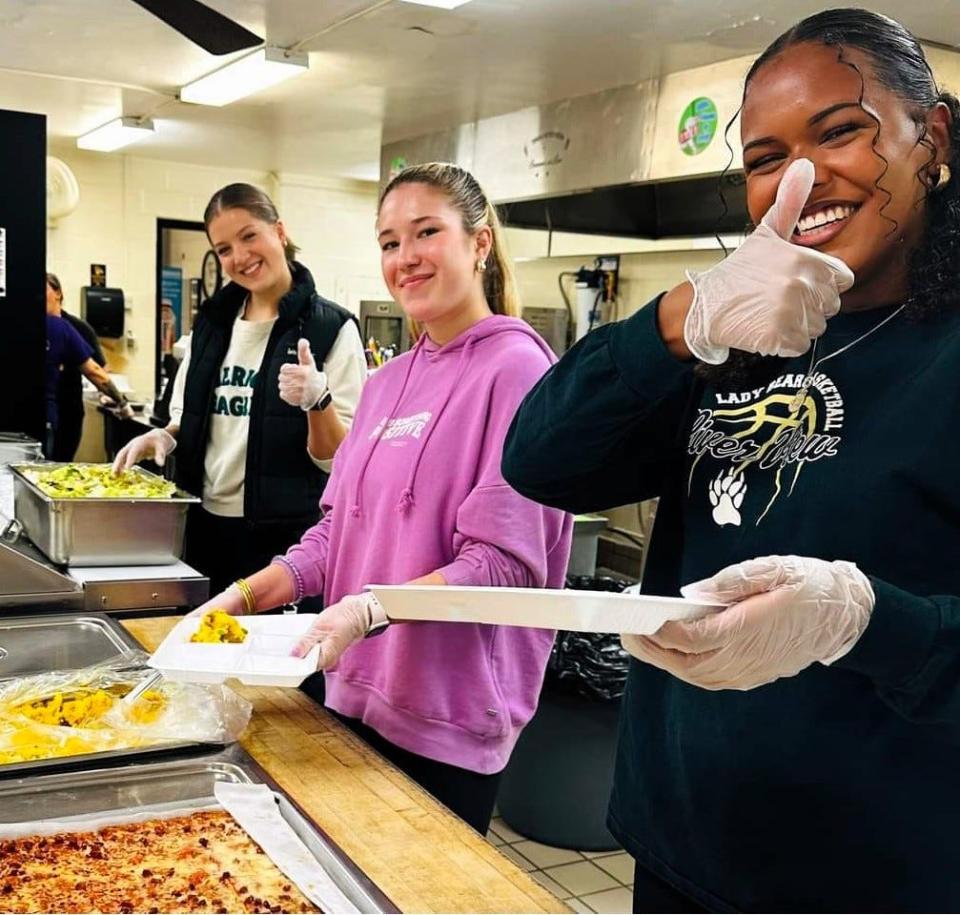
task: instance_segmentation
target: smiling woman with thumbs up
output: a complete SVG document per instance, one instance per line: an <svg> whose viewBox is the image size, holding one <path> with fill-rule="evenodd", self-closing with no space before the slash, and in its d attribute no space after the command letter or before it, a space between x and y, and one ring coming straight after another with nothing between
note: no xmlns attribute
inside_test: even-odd
<svg viewBox="0 0 960 915"><path fill-rule="evenodd" d="M214 193L203 216L208 238L231 282L202 305L184 362L176 376L169 425L133 439L117 456L114 467L119 472L146 458L161 463L176 448L174 478L180 487L203 497L203 506L193 506L188 517L185 560L210 578L211 594L223 590L233 581L263 566L318 520L320 500L335 453L350 426L367 370L358 327L349 312L318 295L310 272L293 258L297 251L267 194L248 184L232 184Z"/></svg>
<svg viewBox="0 0 960 915"><path fill-rule="evenodd" d="M956 829L960 813L960 478L960 134L960 100L937 86L919 43L903 26L863 9L818 12L785 33L755 61L746 78L740 122L747 205L757 229L729 256L662 295L627 320L589 333L528 395L514 420L504 449L503 476L521 493L542 503L579 512L659 497L642 584L644 594L682 595L724 608L700 619L668 622L654 635L622 637L632 655L608 825L635 859L634 911L956 911L960 906Z"/></svg>

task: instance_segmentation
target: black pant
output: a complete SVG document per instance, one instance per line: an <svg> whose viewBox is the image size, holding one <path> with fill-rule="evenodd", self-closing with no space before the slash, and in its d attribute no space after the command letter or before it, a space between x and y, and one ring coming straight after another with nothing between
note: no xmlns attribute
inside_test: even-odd
<svg viewBox="0 0 960 915"><path fill-rule="evenodd" d="M210 594L214 595L224 590L238 578L247 576L268 565L276 555L281 555L302 536L307 527L300 523L251 523L242 518L221 517L208 512L199 505L192 505L188 513L184 561L210 579Z"/></svg>
<svg viewBox="0 0 960 915"><path fill-rule="evenodd" d="M412 779L478 832L485 835L488 830L500 783L502 773L484 775L426 758L396 746L359 720L343 716L330 708L326 709L358 736ZM301 688L319 704L324 705L324 675L320 673L306 680Z"/></svg>
<svg viewBox="0 0 960 915"><path fill-rule="evenodd" d="M635 864L632 911L635 913L701 913L709 911L640 864Z"/></svg>

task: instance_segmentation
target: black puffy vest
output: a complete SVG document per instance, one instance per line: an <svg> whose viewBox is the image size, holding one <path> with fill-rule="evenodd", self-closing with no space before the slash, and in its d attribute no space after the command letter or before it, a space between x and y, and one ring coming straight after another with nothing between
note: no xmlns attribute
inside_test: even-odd
<svg viewBox="0 0 960 915"><path fill-rule="evenodd" d="M278 389L280 365L297 361L297 340L303 336L310 341L317 365L321 368L343 325L354 317L345 309L317 295L312 276L304 266L292 263L293 287L279 302L279 316L269 338L262 364L254 382L251 403L244 490L244 516L249 522L298 522L307 527L319 518L319 500L328 477L310 460L306 449L308 422L305 412L280 400ZM247 293L240 285L229 283L202 306L191 336L190 359L184 392L184 404L176 453L175 481L183 489L199 496L202 492L205 459L215 387L230 343L233 325Z"/></svg>

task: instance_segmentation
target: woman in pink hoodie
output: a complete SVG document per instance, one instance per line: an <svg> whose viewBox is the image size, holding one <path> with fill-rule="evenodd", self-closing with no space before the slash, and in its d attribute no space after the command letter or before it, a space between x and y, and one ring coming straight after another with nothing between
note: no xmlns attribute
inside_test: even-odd
<svg viewBox="0 0 960 915"><path fill-rule="evenodd" d="M350 433L338 451L322 503L324 517L284 557L205 604L248 613L322 593L327 606L297 650L302 655L319 641L328 708L481 833L487 830L501 773L520 733L535 711L554 634L550 631L474 624L416 623L389 626L382 608L363 587L372 582L515 587L563 587L570 546L572 517L519 496L502 478L500 464L505 433L521 400L555 359L545 344L518 315L518 300L497 214L472 176L454 165L434 164L407 168L392 180L381 197L377 224L384 278L393 296L421 332L415 348L384 365L366 384Z"/></svg>

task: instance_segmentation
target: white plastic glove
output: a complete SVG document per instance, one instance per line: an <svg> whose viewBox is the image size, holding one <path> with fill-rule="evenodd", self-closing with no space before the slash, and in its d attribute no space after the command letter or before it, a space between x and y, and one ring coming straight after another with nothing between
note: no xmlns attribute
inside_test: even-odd
<svg viewBox="0 0 960 915"><path fill-rule="evenodd" d="M694 299L685 320L684 340L691 353L705 363L720 364L727 359L731 348L767 355L794 357L808 351L811 341L824 333L827 320L840 310L840 295L854 284L854 273L838 258L789 242L815 181L815 168L809 159L797 159L788 167L779 185L776 200L764 216L759 227L730 256L703 273L688 271L687 276L694 288Z"/></svg>
<svg viewBox="0 0 960 915"><path fill-rule="evenodd" d="M319 643L321 647L318 669L326 669L336 664L347 649L364 638L375 624L384 623L387 619L385 611L372 593L366 592L361 594L345 596L342 600L324 609L302 638L298 641L291 654L296 657L305 657L315 644Z"/></svg>
<svg viewBox="0 0 960 915"><path fill-rule="evenodd" d="M129 402L124 399L119 403L107 395L102 394L98 397L101 405L113 411L119 417L123 419L129 419L134 416L134 412Z"/></svg>
<svg viewBox="0 0 960 915"><path fill-rule="evenodd" d="M201 617L208 612L216 609L224 611L233 616L246 615L246 608L240 591L235 585L231 585L227 589L212 597L188 613L185 618Z"/></svg>
<svg viewBox="0 0 960 915"><path fill-rule="evenodd" d="M150 459L162 467L166 458L175 448L177 443L175 438L163 429L155 428L142 435L136 437L126 444L118 453L113 464L113 472L118 475L125 472L142 460Z"/></svg>
<svg viewBox="0 0 960 915"><path fill-rule="evenodd" d="M730 605L723 610L696 620L667 622L652 636L623 635L623 647L636 658L659 667L686 682L707 689L751 689L783 677L792 677L815 662L829 665L847 653L866 630L876 601L870 581L853 563L792 556L769 556L731 565L714 576L681 589L686 599Z"/></svg>
<svg viewBox="0 0 960 915"><path fill-rule="evenodd" d="M298 342L298 364L285 363L281 367L279 375L279 393L282 400L293 406L298 406L305 411L309 410L327 393L328 385L325 373L318 370L308 340L301 338Z"/></svg>

